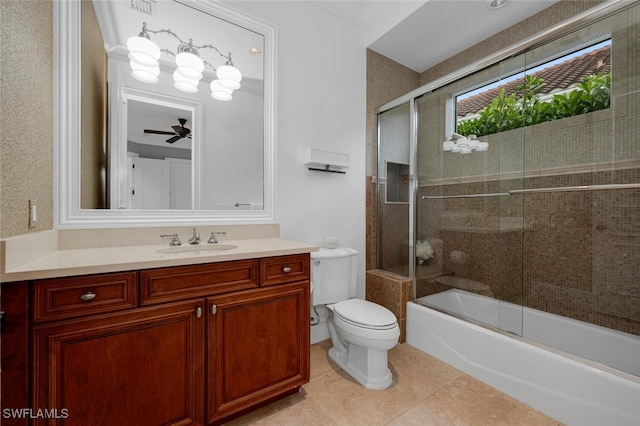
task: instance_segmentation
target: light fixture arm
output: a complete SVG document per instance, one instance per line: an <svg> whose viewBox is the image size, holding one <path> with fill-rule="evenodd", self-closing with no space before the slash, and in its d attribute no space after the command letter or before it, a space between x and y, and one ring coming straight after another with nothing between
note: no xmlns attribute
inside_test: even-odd
<svg viewBox="0 0 640 426"><path fill-rule="evenodd" d="M198 50L208 48L213 50L226 60L226 65L233 65L230 51L225 55L216 47L211 44L198 45L194 45L192 38L187 42L179 37L176 33L169 29L165 29L153 30L148 28L146 22L143 22L142 29L139 35L140 37L144 37L150 39L149 33L154 34L166 33L174 37L180 42L179 51L180 53L180 46L182 46L183 51L187 51L196 55L199 56Z"/></svg>

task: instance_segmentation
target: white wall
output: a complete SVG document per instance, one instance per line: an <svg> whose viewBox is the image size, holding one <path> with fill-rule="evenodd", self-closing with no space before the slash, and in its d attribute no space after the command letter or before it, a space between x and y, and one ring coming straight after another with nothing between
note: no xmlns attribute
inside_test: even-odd
<svg viewBox="0 0 640 426"><path fill-rule="evenodd" d="M359 251L358 296L364 297L365 217L365 175L366 55L365 36L363 31L308 2L296 1L226 1L224 5L276 27L277 35L276 103L277 177L277 219L281 226L281 237L321 245L326 236L336 236L342 245L353 247ZM345 175L310 171L304 166L304 151L306 147L349 154L351 166Z"/></svg>

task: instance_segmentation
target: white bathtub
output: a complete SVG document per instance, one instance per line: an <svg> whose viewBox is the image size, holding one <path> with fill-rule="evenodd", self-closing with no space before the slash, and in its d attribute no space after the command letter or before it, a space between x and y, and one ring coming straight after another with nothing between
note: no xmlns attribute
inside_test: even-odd
<svg viewBox="0 0 640 426"><path fill-rule="evenodd" d="M407 342L531 406L569 425L640 425L640 378L584 359L588 357L604 362L603 356L615 355L611 361L619 370L640 371L640 338L554 315L497 301L493 299L456 289L419 299L419 303L409 302L407 312ZM431 309L420 303L427 303L514 333L524 332L525 339L492 330ZM580 357L570 354L592 346L596 348ZM626 346L625 350L614 350L616 344ZM559 346L560 350L551 349L542 345ZM569 343L577 343L577 348L571 348ZM528 340L537 340L542 346ZM593 344L595 339L600 339L600 343ZM628 350L628 355L619 355Z"/></svg>

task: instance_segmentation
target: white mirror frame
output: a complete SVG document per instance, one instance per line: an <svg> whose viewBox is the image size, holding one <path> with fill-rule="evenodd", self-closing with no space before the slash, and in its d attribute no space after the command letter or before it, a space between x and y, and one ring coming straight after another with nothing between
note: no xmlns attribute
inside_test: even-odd
<svg viewBox="0 0 640 426"><path fill-rule="evenodd" d="M263 179L264 193L264 210L146 210L80 209L81 161L80 111L81 89L80 84L81 62L80 41L81 37L80 0L54 1L54 122L56 126L54 130L54 221L56 229L73 228L121 227L143 226L241 224L272 223L276 222L275 195L276 146L275 141L275 61L276 28L206 0L180 0L179 2L234 23L264 36L264 174Z"/></svg>

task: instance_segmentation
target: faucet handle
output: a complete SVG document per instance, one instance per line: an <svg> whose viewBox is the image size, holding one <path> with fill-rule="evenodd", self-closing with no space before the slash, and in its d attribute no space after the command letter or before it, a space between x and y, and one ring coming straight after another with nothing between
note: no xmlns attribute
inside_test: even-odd
<svg viewBox="0 0 640 426"><path fill-rule="evenodd" d="M181 241L179 240L177 232L173 234L161 234L160 237L162 238L167 237L171 237L173 238L171 242L168 244L171 246L178 246L182 245Z"/></svg>
<svg viewBox="0 0 640 426"><path fill-rule="evenodd" d="M219 232L211 232L211 235L208 241L208 244L216 244L219 242L216 236L217 235L226 235L227 233L223 231Z"/></svg>

